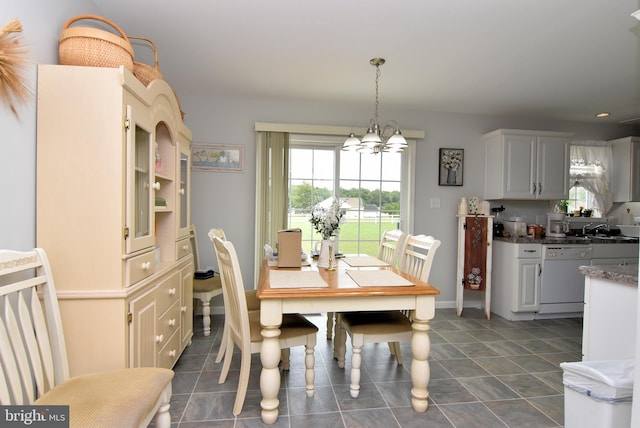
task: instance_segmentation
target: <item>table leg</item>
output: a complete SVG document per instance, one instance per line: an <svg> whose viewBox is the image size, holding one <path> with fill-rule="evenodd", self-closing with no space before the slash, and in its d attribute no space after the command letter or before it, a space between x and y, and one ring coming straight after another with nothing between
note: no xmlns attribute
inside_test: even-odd
<svg viewBox="0 0 640 428"><path fill-rule="evenodd" d="M281 332L279 328L282 321L281 314L276 308L270 307L267 308L268 304L261 302L261 321L263 328L261 332L263 339L261 347L260 356L262 367L260 378L260 387L262 396L261 405L262 410L261 413L262 421L266 424L272 424L276 422L279 412L278 406L279 406L278 394L281 382L280 372L278 367L281 353L279 342L279 336Z"/></svg>
<svg viewBox="0 0 640 428"><path fill-rule="evenodd" d="M420 412L425 412L428 407L428 398L429 394L427 388L430 378L430 369L428 359L430 351L430 340L428 336L428 332L430 328L427 321L423 320L414 319L412 323L413 331L412 339L411 343L412 347L413 358L411 366L411 375L413 386L411 390L412 398L412 406L415 411Z"/></svg>

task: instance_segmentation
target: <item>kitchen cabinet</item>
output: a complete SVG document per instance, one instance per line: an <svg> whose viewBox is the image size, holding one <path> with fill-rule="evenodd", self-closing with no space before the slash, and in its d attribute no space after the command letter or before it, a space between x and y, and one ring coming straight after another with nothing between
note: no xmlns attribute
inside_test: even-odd
<svg viewBox="0 0 640 428"><path fill-rule="evenodd" d="M490 320L491 304L492 253L493 231L493 217L481 215L460 215L458 219L458 245L457 268L456 301L457 315L461 315L463 310L465 293L480 292L484 293L484 310L486 317Z"/></svg>
<svg viewBox="0 0 640 428"><path fill-rule="evenodd" d="M634 264L623 266L607 266L600 270L598 266L593 268L593 273L587 272L585 278L585 296L582 349L583 361L634 359L636 354L637 311L638 307L638 266ZM595 273L599 270L602 275Z"/></svg>
<svg viewBox="0 0 640 428"><path fill-rule="evenodd" d="M492 311L497 314L509 320L531 320L540 307L540 285L542 262L542 245L535 243L518 244L498 240L494 240L493 244L492 295Z"/></svg>
<svg viewBox="0 0 640 428"><path fill-rule="evenodd" d="M39 65L38 73L37 164L37 245L47 251L56 282L72 375L104 370L143 366L172 367L192 336L191 276L193 272L193 261L188 238L190 191L190 130L184 125L174 92L164 80L155 80L146 88L126 68L115 68Z"/></svg>
<svg viewBox="0 0 640 428"><path fill-rule="evenodd" d="M627 137L610 141L612 149L613 163L616 167L612 171L612 188L614 192L614 202L640 202L640 137Z"/></svg>
<svg viewBox="0 0 640 428"><path fill-rule="evenodd" d="M501 129L483 135L485 146L485 199L549 200L567 199L569 190L569 149L570 133Z"/></svg>

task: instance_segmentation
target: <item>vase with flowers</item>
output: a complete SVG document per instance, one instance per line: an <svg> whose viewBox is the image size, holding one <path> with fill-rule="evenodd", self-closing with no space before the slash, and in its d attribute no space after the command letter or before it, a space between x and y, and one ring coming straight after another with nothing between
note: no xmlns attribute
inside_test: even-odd
<svg viewBox="0 0 640 428"><path fill-rule="evenodd" d="M337 247L337 237L339 233L340 225L344 223L344 211L340 209L341 204L340 200L334 196L328 200L316 205L313 209L311 214L310 221L315 231L321 235L320 248L316 249L319 255L318 262L319 267L330 267L330 260L333 260Z"/></svg>
<svg viewBox="0 0 640 428"><path fill-rule="evenodd" d="M462 165L462 151L453 149L443 149L441 156L441 165L447 172L446 180L446 184L455 184L457 180L457 174Z"/></svg>
<svg viewBox="0 0 640 428"><path fill-rule="evenodd" d="M473 267L467 277L469 284L470 288L475 290L479 289L483 279L481 275L481 269L478 267Z"/></svg>

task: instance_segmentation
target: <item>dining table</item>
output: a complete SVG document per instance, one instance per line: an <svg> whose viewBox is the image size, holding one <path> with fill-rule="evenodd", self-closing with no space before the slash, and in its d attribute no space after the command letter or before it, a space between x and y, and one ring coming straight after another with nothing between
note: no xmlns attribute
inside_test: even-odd
<svg viewBox="0 0 640 428"><path fill-rule="evenodd" d="M435 315L435 300L440 291L431 285L408 275L374 257L357 255L347 256L333 261L330 268L319 268L316 261L311 260L297 268L279 268L276 263L265 259L259 274L257 296L260 302L260 319L263 339L260 354L262 369L260 377L261 401L261 419L266 424L276 423L279 413L279 403L278 396L281 380L278 366L280 361L279 329L284 314L295 313L308 314L317 313L359 311L403 310L410 311L412 320L411 405L416 412L426 412L428 405L430 371L428 358L430 353L429 322Z"/></svg>

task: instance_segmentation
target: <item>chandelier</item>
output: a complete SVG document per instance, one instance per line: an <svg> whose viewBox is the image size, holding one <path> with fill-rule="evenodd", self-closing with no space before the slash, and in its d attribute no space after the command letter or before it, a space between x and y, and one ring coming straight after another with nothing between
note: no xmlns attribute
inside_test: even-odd
<svg viewBox="0 0 640 428"><path fill-rule="evenodd" d="M355 136L353 132L350 133L343 146L343 150L350 151L357 151L363 153L372 153L376 154L381 151L390 152L400 152L409 145L401 133L398 124L394 121L389 121L383 128L379 124L379 119L378 115L379 105L379 89L380 67L385 63L385 59L381 58L374 58L369 61L371 65L376 66L375 91L375 113L374 118L370 120L369 127L364 136L360 139Z"/></svg>

